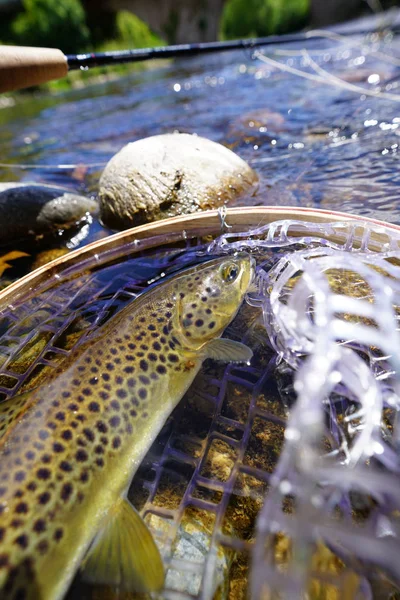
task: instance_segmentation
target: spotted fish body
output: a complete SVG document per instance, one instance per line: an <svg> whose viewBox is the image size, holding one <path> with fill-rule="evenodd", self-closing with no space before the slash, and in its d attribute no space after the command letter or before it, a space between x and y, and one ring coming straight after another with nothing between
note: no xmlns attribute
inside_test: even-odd
<svg viewBox="0 0 400 600"><path fill-rule="evenodd" d="M16 412L0 442L0 598L16 600L62 598L93 541L112 521L114 508L126 495L134 473L170 413L186 391L207 356L219 357L216 344L220 344L220 358L229 360L236 355L229 356L229 342L218 338L237 312L251 279L253 270L252 259L245 253L233 257L216 259L189 269L146 292L107 323L95 340L72 353L66 369L57 371L50 382L31 392L25 402L16 402Z"/></svg>

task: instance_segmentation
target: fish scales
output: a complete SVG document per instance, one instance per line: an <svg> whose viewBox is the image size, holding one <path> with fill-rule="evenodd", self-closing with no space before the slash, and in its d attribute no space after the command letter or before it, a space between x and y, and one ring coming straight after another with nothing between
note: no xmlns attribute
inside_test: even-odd
<svg viewBox="0 0 400 600"><path fill-rule="evenodd" d="M170 413L188 388L206 355L202 349L216 341L238 310L252 276L253 262L249 255L241 254L236 257L216 259L192 268L157 286L134 301L103 327L98 337L72 352L62 373L59 368L50 381L29 393L25 404L16 403L17 411L0 442L0 597L14 600L58 598L63 596L96 534L106 522L112 506L126 493L135 471Z"/></svg>

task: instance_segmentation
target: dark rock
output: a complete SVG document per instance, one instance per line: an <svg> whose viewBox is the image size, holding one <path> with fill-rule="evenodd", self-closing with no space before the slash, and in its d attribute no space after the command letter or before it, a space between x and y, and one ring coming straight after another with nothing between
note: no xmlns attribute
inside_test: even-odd
<svg viewBox="0 0 400 600"><path fill-rule="evenodd" d="M97 212L98 208L97 202L89 198L79 195L61 187L31 183L0 183L0 244L6 243L71 227L75 225L89 215Z"/></svg>

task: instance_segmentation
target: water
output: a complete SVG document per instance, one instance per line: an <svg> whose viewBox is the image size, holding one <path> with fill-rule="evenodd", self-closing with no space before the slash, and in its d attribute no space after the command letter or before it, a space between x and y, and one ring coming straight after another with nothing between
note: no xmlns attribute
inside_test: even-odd
<svg viewBox="0 0 400 600"><path fill-rule="evenodd" d="M308 41L302 44L269 48L266 57L282 63L285 68L302 70L316 77L315 69L307 65L302 49L306 48L316 65L353 86L362 86L370 92L379 89L394 99L372 97L329 83L327 76L319 83L279 69L256 58L249 52L239 51L178 61L150 71L135 73L123 78L52 96L23 96L13 105L0 109L1 181L14 180L56 183L73 187L84 193L95 193L99 177L106 162L126 143L148 136L177 130L201 135L228 146L250 163L261 177L258 193L244 203L313 207L340 210L400 223L398 151L400 128L400 41L387 36L382 39L347 38L342 41ZM104 234L99 227L92 228L89 240ZM18 164L30 165L22 170ZM382 55L373 54L378 49Z"/></svg>

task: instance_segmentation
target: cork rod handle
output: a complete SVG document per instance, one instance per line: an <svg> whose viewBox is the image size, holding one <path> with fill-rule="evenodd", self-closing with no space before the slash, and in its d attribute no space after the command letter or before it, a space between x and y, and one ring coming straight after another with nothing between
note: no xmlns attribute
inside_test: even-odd
<svg viewBox="0 0 400 600"><path fill-rule="evenodd" d="M47 82L54 79L58 79L67 75L68 69L67 59L61 50L49 48L23 47L10 46L0 46L0 93L19 89Z"/></svg>

